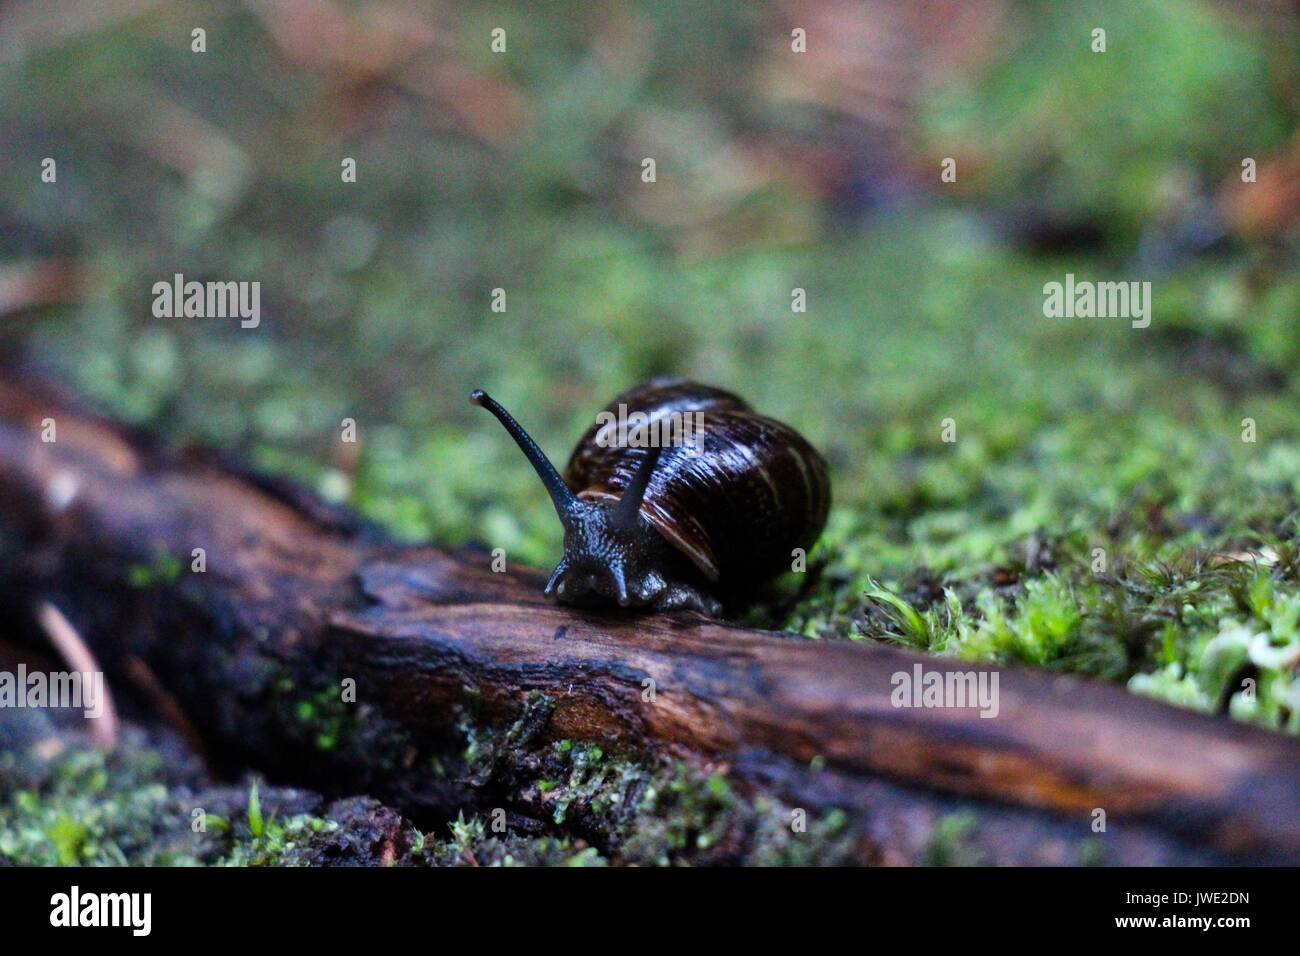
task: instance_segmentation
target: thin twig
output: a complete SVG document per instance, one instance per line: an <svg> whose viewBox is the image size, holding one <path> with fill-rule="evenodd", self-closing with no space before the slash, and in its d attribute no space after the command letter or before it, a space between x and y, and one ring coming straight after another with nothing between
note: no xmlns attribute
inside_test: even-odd
<svg viewBox="0 0 1300 956"><path fill-rule="evenodd" d="M37 620L60 655L72 670L83 675L102 673L95 657L82 637L59 609L48 601L40 601L37 606ZM102 714L92 721L90 732L92 740L100 749L111 749L117 741L119 725L111 693L105 684L103 688Z"/></svg>

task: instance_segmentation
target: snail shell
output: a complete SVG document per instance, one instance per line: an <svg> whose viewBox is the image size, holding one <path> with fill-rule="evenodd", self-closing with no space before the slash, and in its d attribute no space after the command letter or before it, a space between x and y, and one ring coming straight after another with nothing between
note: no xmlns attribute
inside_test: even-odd
<svg viewBox="0 0 1300 956"><path fill-rule="evenodd" d="M703 448L697 455L682 447L664 448L642 500L640 512L673 547L688 558L706 579L728 592L745 592L790 567L794 548L810 549L824 528L830 503L830 484L825 460L796 430L758 413L732 392L683 380L654 380L619 394L604 410L616 418L621 404L628 412L643 411L652 426L674 414L703 413ZM567 485L583 500L618 500L647 453L645 448L632 448L598 440L612 425L597 423L581 437L564 473Z"/></svg>

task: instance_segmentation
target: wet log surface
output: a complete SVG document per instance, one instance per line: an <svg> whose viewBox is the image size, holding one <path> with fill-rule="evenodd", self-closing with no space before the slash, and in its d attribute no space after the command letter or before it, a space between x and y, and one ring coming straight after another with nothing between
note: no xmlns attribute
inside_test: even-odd
<svg viewBox="0 0 1300 956"><path fill-rule="evenodd" d="M418 816L438 817L505 804L523 814L535 813L513 773L429 773L428 765L471 715L483 726L512 729L497 741L499 764L511 749L565 738L723 773L741 793L817 814L840 808L858 835L858 862L915 862L935 821L956 810L972 811L980 823L970 838L989 862L1073 862L1078 845L1094 840L1108 863L1300 862L1300 744L1289 738L1139 698L1121 688L1025 669L998 668L998 714L986 719L974 708L896 708L890 703L895 673L972 668L872 644L812 641L683 615L651 616L579 611L555 606L541 596L542 574L526 568L493 574L486 551L399 547L382 532L293 488L209 456L175 453L94 414L45 383L7 372L0 383L0 603L14 611L46 597L68 612L112 677L143 660L180 705L217 760L341 795L371 792ZM304 694L335 690L351 678L368 719L363 732L323 750L317 732L301 726ZM565 825L608 847L617 837L577 814ZM529 700L547 703L525 735L520 716ZM1091 831L1096 809L1106 811L1106 833ZM195 548L203 548L206 571L190 570Z"/></svg>

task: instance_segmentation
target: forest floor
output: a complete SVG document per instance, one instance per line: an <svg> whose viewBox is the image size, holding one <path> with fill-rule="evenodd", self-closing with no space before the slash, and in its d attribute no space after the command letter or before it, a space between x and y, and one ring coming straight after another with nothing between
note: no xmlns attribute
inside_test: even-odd
<svg viewBox="0 0 1300 956"><path fill-rule="evenodd" d="M1044 9L1027 48L1008 58L978 93L935 96L911 132L924 159L950 141L980 142L996 174L953 200L930 184L894 202L861 203L779 181L694 220L692 191L730 183L725 88L697 90L699 111L670 112L664 91L728 72L675 69L696 48L666 43L655 72L634 78L603 74L631 57L587 57L557 13L508 70L467 52L472 68L530 98L533 120L510 146L427 122L444 104L350 88L325 66L294 62L249 11L221 21L241 54L191 61L130 24L73 39L0 73L0 110L14 154L0 171L0 262L74 259L92 291L77 301L6 317L0 344L54 370L106 412L174 443L223 449L357 510L406 540L503 548L510 562L549 568L560 557L561 531L534 475L494 421L467 402L471 388L488 388L560 463L609 397L654 375L678 375L729 389L803 433L830 461L835 497L829 525L803 576L793 574L740 619L819 641L885 641L962 659L1032 665L1109 681L1184 707L1300 735L1300 335L1300 269L1284 237L1194 242L1212 186L1236 172L1244 142L1261 143L1260 156L1284 151L1294 116L1259 91L1288 88L1269 71L1289 61L1264 35L1232 31L1190 4L1111 4L1111 23L1144 34L1142 58L1087 58L1072 12ZM318 862L361 830L421 861L604 862L596 850L545 836L503 851L474 819L426 834L377 812L261 783L215 784L180 743L133 725L133 746L107 758L70 741L35 764L0 753L0 862ZM148 290L181 270L188 278L261 279L262 323L153 318ZM1044 284L1079 279L1151 281L1152 322L1045 316ZM662 143L669 130L660 193L647 200L611 138ZM158 840L158 806L214 787L207 835L191 838L184 822ZM171 122L203 144L190 164L157 150ZM936 862L960 862L961 819L936 831ZM54 141L63 152L57 191L30 177ZM86 118L78 91L103 88L114 105ZM159 104L155 137L142 134L131 103ZM663 36L711 38L709 23L687 29L664 12ZM341 187L338 155L361 153L359 182ZM730 798L706 777L695 809ZM776 112L761 102L733 124L743 130ZM351 96L376 111L369 124L355 122ZM804 130L774 121L776 141ZM51 99L68 111L45 128ZM492 311L493 289L505 289L505 311ZM793 290L806 291L806 311L792 310ZM339 440L350 420L359 441Z"/></svg>

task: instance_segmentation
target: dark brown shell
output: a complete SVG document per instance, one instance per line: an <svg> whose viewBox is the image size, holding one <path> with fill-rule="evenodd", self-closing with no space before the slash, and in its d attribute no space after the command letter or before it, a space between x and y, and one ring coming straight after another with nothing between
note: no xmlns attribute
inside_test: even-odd
<svg viewBox="0 0 1300 956"><path fill-rule="evenodd" d="M711 581L730 591L746 590L791 567L793 548L811 549L824 527L830 502L830 484L825 459L790 427L754 412L743 400L730 392L682 380L654 380L613 398L605 410L617 415L619 405L647 414L652 423L673 412L703 412L704 452L693 457L681 448L666 448L654 472L641 507L642 514ZM593 424L576 446L565 473L566 484L584 500L618 498L631 479L646 449L597 444L598 425Z"/></svg>

